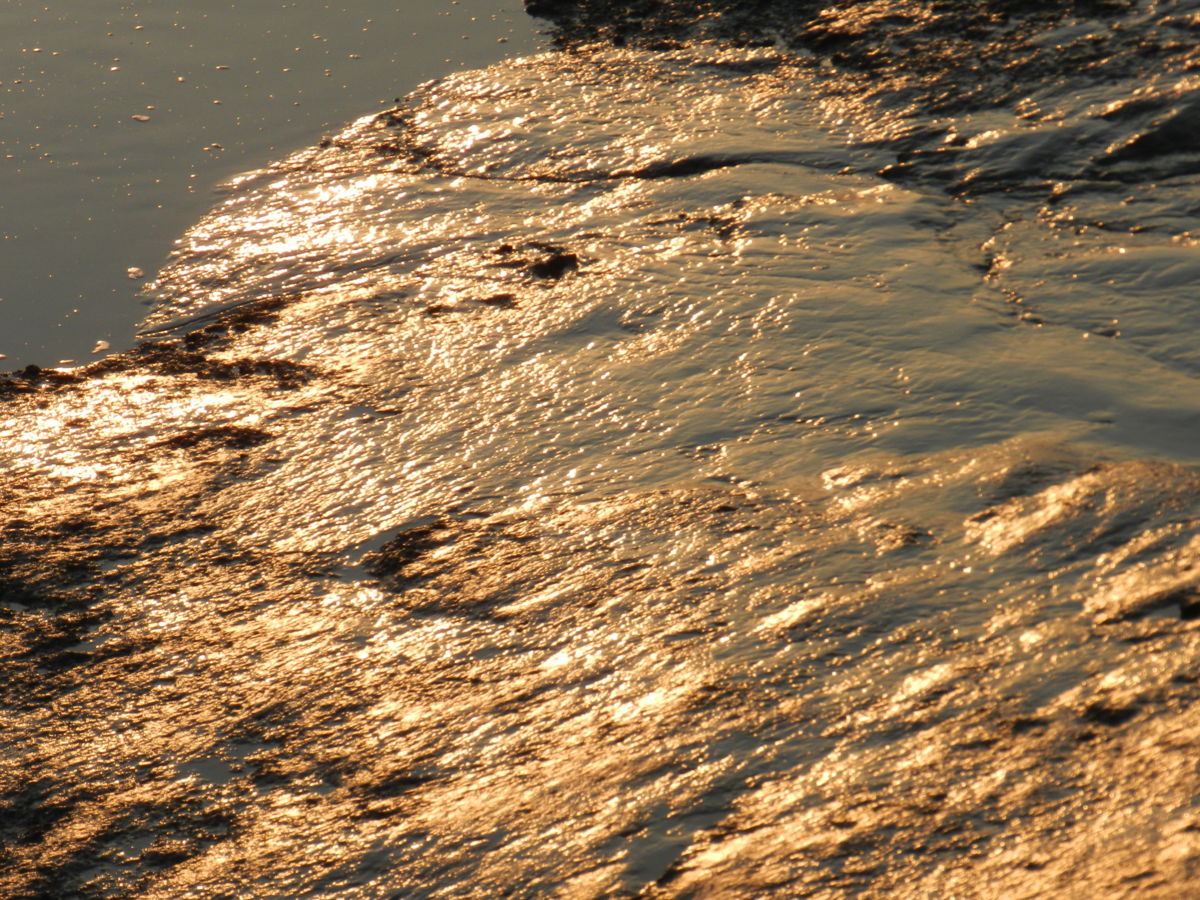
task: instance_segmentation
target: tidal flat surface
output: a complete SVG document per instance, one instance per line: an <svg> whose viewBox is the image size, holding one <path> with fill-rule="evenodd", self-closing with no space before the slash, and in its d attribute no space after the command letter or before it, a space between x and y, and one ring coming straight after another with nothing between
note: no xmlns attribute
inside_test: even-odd
<svg viewBox="0 0 1200 900"><path fill-rule="evenodd" d="M365 2L212 2L188 5L87 0L6 0L0 12L0 357L0 369L91 360L98 341L123 350L133 343L135 326L147 311L139 287L164 262L176 239L215 201L217 186L229 177L313 142L318 136L447 72L534 52L540 42L518 0L467 0L393 4Z"/></svg>
<svg viewBox="0 0 1200 900"><path fill-rule="evenodd" d="M554 50L450 76L309 146L238 176L153 280L148 340L86 368L33 371L0 381L0 602L6 754L0 776L7 895L96 897L1183 898L1200 894L1200 304L1200 3L843 3L534 3L529 8L554 22Z"/></svg>

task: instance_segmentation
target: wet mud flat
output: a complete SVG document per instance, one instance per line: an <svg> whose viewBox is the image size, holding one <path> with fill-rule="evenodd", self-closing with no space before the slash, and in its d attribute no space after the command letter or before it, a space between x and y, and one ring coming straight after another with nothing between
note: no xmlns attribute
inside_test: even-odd
<svg viewBox="0 0 1200 900"><path fill-rule="evenodd" d="M1089 3L1049 14L1004 4L980 4L968 30L947 28L958 7L846 5L842 20L788 6L726 7L667 4L596 20L572 4L537 5L560 29L562 51L451 77L305 151L237 181L156 280L161 299L142 346L78 370L24 370L0 381L0 598L5 734L0 892L13 897L1045 897L1191 897L1199 887L1200 396L1196 379L1198 159L1194 6ZM967 72L983 87L949 105L936 92ZM1015 96L1005 72L1039 73Z"/></svg>

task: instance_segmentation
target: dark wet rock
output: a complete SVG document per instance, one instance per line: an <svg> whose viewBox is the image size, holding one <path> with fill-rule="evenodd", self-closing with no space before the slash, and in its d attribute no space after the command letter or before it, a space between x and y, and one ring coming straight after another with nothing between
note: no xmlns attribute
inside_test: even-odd
<svg viewBox="0 0 1200 900"><path fill-rule="evenodd" d="M541 280L557 280L580 268L581 263L578 255L560 246L551 243L539 241L529 241L518 248L510 244L501 244L491 254L500 259L488 265L496 268L522 270L532 277ZM499 294L500 297L516 298L511 294ZM506 305L502 302L496 305Z"/></svg>
<svg viewBox="0 0 1200 900"><path fill-rule="evenodd" d="M507 309L515 308L518 304L516 295L512 293L500 293L486 297L476 298L476 302L484 305L498 308Z"/></svg>
<svg viewBox="0 0 1200 900"><path fill-rule="evenodd" d="M1133 707L1117 707L1106 705L1102 703L1095 703L1088 706L1081 717L1086 721L1109 727L1116 727L1128 722L1138 715L1138 710Z"/></svg>
<svg viewBox="0 0 1200 900"><path fill-rule="evenodd" d="M529 274L536 278L547 280L558 280L570 272L577 271L581 265L577 254L565 252L554 252L542 259L530 264L526 268Z"/></svg>

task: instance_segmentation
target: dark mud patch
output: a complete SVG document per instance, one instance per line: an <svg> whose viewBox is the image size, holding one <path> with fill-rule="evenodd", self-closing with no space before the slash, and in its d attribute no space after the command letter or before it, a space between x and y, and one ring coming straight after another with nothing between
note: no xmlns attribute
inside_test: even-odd
<svg viewBox="0 0 1200 900"><path fill-rule="evenodd" d="M303 297L299 294L287 294L253 301L217 313L211 322L203 327L188 331L182 338L185 349L193 351L205 346L226 344L234 335L244 333L252 328L271 325L277 322L282 311Z"/></svg>
<svg viewBox="0 0 1200 900"><path fill-rule="evenodd" d="M1086 722L1111 728L1125 724L1137 716L1139 711L1136 707L1107 705L1102 703L1093 703L1087 707L1081 718Z"/></svg>
<svg viewBox="0 0 1200 900"><path fill-rule="evenodd" d="M42 709L78 688L82 670L97 678L123 678L149 665L160 638L125 621L129 607L112 599L162 575L160 571L147 575L147 559L158 559L157 566L199 567L214 561L187 549L209 540L217 544L216 556L220 558L219 524L207 507L229 485L247 483L267 469L254 451L274 437L263 428L234 425L192 425L186 420L159 440L127 441L119 434L108 444L89 438L85 460L98 475L80 480L18 469L0 478L0 655L5 675L0 701L11 709ZM180 378L179 371L195 374L197 363L171 346L153 345L97 364L93 373L131 370L139 359L147 370L165 375L173 401L200 389L193 377ZM41 417L41 409L16 407L14 414ZM71 389L86 391L94 379L80 379ZM272 369L287 380L296 375L288 370ZM230 558L245 560L245 551L236 551ZM68 406L77 402L75 397L62 399ZM80 433L86 419L72 426Z"/></svg>
<svg viewBox="0 0 1200 900"><path fill-rule="evenodd" d="M78 384L82 378L73 372L59 369L44 369L35 365L28 365L24 369L0 376L0 399L13 396L30 394Z"/></svg>
<svg viewBox="0 0 1200 900"><path fill-rule="evenodd" d="M617 173L619 177L625 177L643 180L653 180L675 178L686 178L721 170L742 164L749 160L730 159L719 157L698 156L681 159L655 162L641 168L624 173Z"/></svg>
<svg viewBox="0 0 1200 900"><path fill-rule="evenodd" d="M211 847L234 836L234 819L199 796L167 798L122 809L100 790L78 789L62 792L43 782L7 793L0 800L0 814L4 819L9 861L8 877L0 876L0 889L15 876L23 886L18 896L32 898L71 897L117 897L138 896L173 866L201 855Z"/></svg>
<svg viewBox="0 0 1200 900"><path fill-rule="evenodd" d="M190 375L203 380L230 381L247 378L268 379L281 389L294 388L308 382L315 373L312 367L287 360L260 358L221 358L210 354L228 346L234 337L253 328L275 324L282 310L299 299L301 295L285 295L261 300L219 313L211 323L187 333L177 339L160 338L143 340L132 349L72 370L46 369L31 365L22 370L0 376L0 400L26 395L51 393L79 386L89 380L115 374L140 373L170 376Z"/></svg>
<svg viewBox="0 0 1200 900"><path fill-rule="evenodd" d="M218 426L214 427L191 429L162 440L153 445L173 449L190 449L220 447L243 449L258 446L271 440L274 435L261 429L242 426Z"/></svg>
<svg viewBox="0 0 1200 900"><path fill-rule="evenodd" d="M44 609L68 608L80 599L67 594L68 589L79 586L99 574L100 564L105 560L117 559L151 538L155 531L149 521L138 523L122 520L117 509L97 491L86 499L75 497L50 514L26 507L15 499L1 505L4 540L0 544L0 596L6 602Z"/></svg>
<svg viewBox="0 0 1200 900"><path fill-rule="evenodd" d="M489 265L499 268L520 270L533 279L543 281L556 281L571 273L580 270L581 262L579 255L559 245L538 241L532 241L517 247L510 244L501 244L491 253L500 259Z"/></svg>
<svg viewBox="0 0 1200 900"><path fill-rule="evenodd" d="M81 370L81 375L95 377L118 373L143 372L169 376L190 375L202 380L229 381L250 377L260 377L272 380L279 388L295 388L309 381L313 374L312 367L286 360L254 358L215 358L204 352L186 349L186 345L157 341L144 343L131 351L108 358Z"/></svg>
<svg viewBox="0 0 1200 900"><path fill-rule="evenodd" d="M455 541L455 532L449 522L440 520L432 524L416 527L401 533L387 542L380 550L368 559L366 566L370 573L395 585L403 585L420 579L423 575L416 569L416 564L426 557L433 551L451 544Z"/></svg>
<svg viewBox="0 0 1200 900"><path fill-rule="evenodd" d="M407 594L406 607L432 614L450 612L472 616L490 616L495 608L520 596L510 579L525 563L541 535L533 523L487 518L442 518L430 524L409 529L399 534L364 561L365 569L389 589L401 593L428 586L436 589L432 592Z"/></svg>
<svg viewBox="0 0 1200 900"><path fill-rule="evenodd" d="M570 272L577 271L581 265L577 254L559 251L548 255L542 259L528 265L525 270L534 278L544 280L556 280L560 279Z"/></svg>
<svg viewBox="0 0 1200 900"><path fill-rule="evenodd" d="M834 5L816 2L709 0L698 3L689 0L585 2L578 0L525 0L528 13L553 22L555 42L563 48L598 43L651 49L694 40L713 39L738 47L783 45L819 54L847 71L906 78L902 90L907 97L919 92L942 108L992 105L1015 96L1028 85L1058 74L1071 74L1094 67L1110 77L1134 54L1141 58L1178 52L1169 39L1154 43L1143 35L1115 33L1106 23L1132 12L1133 2L1074 2L1045 6L1017 0L944 0L922 5L886 5L860 0ZM1099 27L1086 37L1058 44L1051 53L1040 53L1034 38L1076 18L1095 20Z"/></svg>
<svg viewBox="0 0 1200 900"><path fill-rule="evenodd" d="M571 550L562 540L576 541L553 523L530 518L454 511L403 530L363 560L362 567L388 589L402 595L405 609L433 614L454 614L486 618L518 616L540 604L529 599L550 569L549 559L569 559ZM579 550L602 560L585 580L592 592L579 608L588 609L615 592L646 590L664 576L654 567L599 538L587 541ZM702 517L714 531L734 540L748 539L760 529L741 520L730 522L731 514L745 511L743 497L701 492L677 491L650 495L648 500L666 520ZM702 591L709 579L694 576L687 590ZM709 633L715 625L706 620L697 633ZM553 592L545 592L548 603Z"/></svg>
<svg viewBox="0 0 1200 900"><path fill-rule="evenodd" d="M158 639L137 629L108 632L122 612L107 601L129 582L126 564L162 548L212 533L217 527L200 512L202 492L181 508L155 509L152 504L119 502L101 487L74 491L48 509L32 485L29 490L10 489L0 507L3 535L0 550L0 656L6 676L1 701L11 709L28 709L46 705L77 686L77 671L85 667L98 676L101 671L130 672L140 667Z"/></svg>
<svg viewBox="0 0 1200 900"><path fill-rule="evenodd" d="M510 309L515 308L518 304L516 295L511 293L500 293L489 296L478 298L474 298L475 302L485 306L503 309Z"/></svg>

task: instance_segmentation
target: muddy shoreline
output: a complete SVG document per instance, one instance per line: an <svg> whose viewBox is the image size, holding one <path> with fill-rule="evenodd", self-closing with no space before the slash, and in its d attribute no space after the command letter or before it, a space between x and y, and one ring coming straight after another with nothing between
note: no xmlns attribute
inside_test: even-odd
<svg viewBox="0 0 1200 900"><path fill-rule="evenodd" d="M1200 492L1194 285L1196 147L1178 137L1195 116L1195 15L1186 4L942 4L890 12L850 3L839 20L787 4L541 4L529 10L556 22L560 51L451 78L245 179L188 234L162 274L151 339L80 370L27 369L0 380L0 647L7 749L0 775L1 894L34 898L325 897L1191 897L1200 886ZM1120 80L1140 65L1137 96Z"/></svg>

